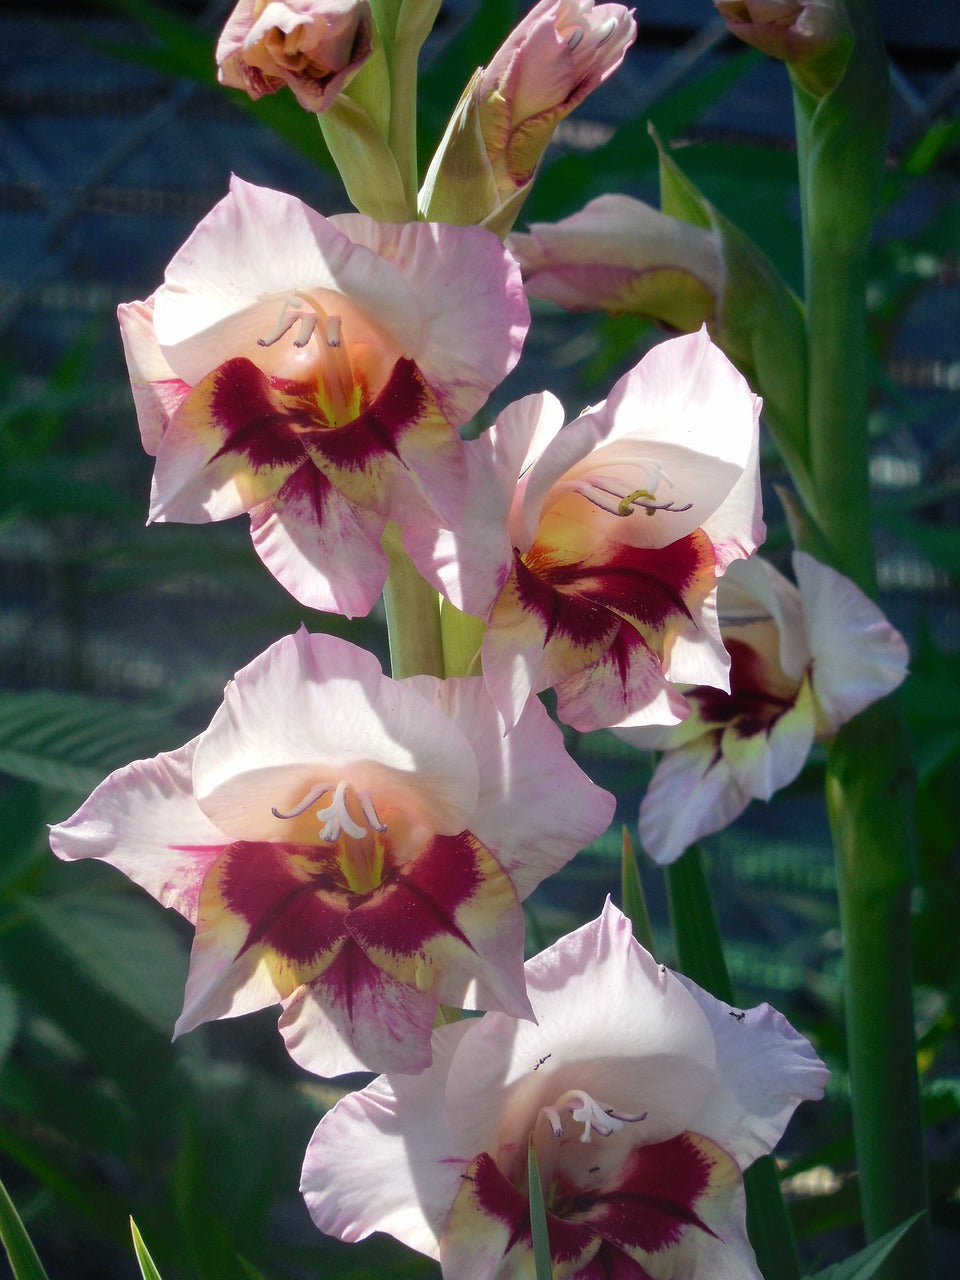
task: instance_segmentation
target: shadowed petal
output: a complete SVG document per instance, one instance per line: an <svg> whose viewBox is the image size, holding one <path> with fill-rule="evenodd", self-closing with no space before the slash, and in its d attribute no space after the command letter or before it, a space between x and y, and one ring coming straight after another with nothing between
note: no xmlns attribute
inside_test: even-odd
<svg viewBox="0 0 960 1280"><path fill-rule="evenodd" d="M724 828L744 811L752 798L741 786L734 769L721 753L719 732L704 735L693 742L665 753L658 765L641 803L639 833L644 848L651 858L662 865L675 861L695 840Z"/></svg>

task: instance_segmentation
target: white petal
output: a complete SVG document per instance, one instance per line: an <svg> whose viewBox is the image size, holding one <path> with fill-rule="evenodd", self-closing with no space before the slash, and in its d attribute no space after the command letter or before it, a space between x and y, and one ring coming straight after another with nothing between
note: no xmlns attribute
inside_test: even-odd
<svg viewBox="0 0 960 1280"><path fill-rule="evenodd" d="M716 1040L717 1065L703 1109L693 1128L718 1143L744 1168L774 1148L800 1100L821 1098L829 1072L808 1041L779 1013L766 1003L743 1013L714 998L685 977L677 975L709 1020Z"/></svg>
<svg viewBox="0 0 960 1280"><path fill-rule="evenodd" d="M730 765L716 750L715 735L706 734L689 744L666 752L658 764L641 804L639 830L641 842L648 855L661 865L673 862L695 841L724 828L744 811L752 797L742 789Z"/></svg>
<svg viewBox="0 0 960 1280"><path fill-rule="evenodd" d="M350 1243L363 1239L376 1229L388 1232L412 1248L437 1259L439 1230L460 1185L460 1175L474 1155L457 1149L444 1121L441 1100L451 1058L458 1044L476 1023L469 1020L435 1030L432 1041L433 1065L418 1076L381 1076L365 1089L343 1098L320 1122L307 1148L300 1187L317 1228Z"/></svg>
<svg viewBox="0 0 960 1280"><path fill-rule="evenodd" d="M801 772L813 743L815 726L813 699L809 681L805 679L800 687L795 705L778 717L769 731L743 736L732 725L722 732L721 748L741 793L767 802L774 793L791 783Z"/></svg>
<svg viewBox="0 0 960 1280"><path fill-rule="evenodd" d="M829 736L868 705L896 689L906 677L909 652L901 634L889 623L880 609L848 578L805 553L794 552L793 563L803 605L804 624L814 663L813 673L814 691L821 717L820 736Z"/></svg>

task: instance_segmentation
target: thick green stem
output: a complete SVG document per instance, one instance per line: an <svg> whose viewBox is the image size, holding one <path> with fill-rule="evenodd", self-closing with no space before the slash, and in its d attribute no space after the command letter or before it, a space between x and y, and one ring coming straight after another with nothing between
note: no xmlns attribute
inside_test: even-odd
<svg viewBox="0 0 960 1280"><path fill-rule="evenodd" d="M911 998L909 930L912 800L906 744L893 698L847 724L831 745L826 796L834 839L844 943L847 1030L854 1128L862 1208L868 1237L872 1241L927 1206ZM871 0L845 0L855 42L843 76L818 102L795 83L804 242L809 381L809 450L815 520L835 565L871 594L875 587L868 486L866 280L867 247L877 207L885 152L888 97L886 62ZM876 1273L883 1280L920 1280L933 1274L928 1222L924 1217Z"/></svg>
<svg viewBox="0 0 960 1280"><path fill-rule="evenodd" d="M720 1000L733 1004L734 995L722 948L722 943L699 848L694 846L666 870L669 913L681 971ZM797 1280L800 1275L791 1223L781 1194L777 1170L772 1156L765 1156L744 1172L744 1183L747 1195L747 1222L748 1232L764 1280Z"/></svg>
<svg viewBox="0 0 960 1280"><path fill-rule="evenodd" d="M390 560L390 572L384 588L384 602L387 624L392 676L397 679L418 674L444 676L443 650L440 623L439 598L436 592L419 574L403 549L398 527L390 524L384 533L383 546Z"/></svg>
<svg viewBox="0 0 960 1280"><path fill-rule="evenodd" d="M873 706L841 730L830 749L826 793L836 857L844 947L845 1007L854 1125L864 1223L868 1239L875 1240L927 1206L912 1010L909 903L912 878L909 838L912 823L913 777L895 697ZM920 1219L876 1274L884 1280L918 1280L934 1274L927 1218Z"/></svg>

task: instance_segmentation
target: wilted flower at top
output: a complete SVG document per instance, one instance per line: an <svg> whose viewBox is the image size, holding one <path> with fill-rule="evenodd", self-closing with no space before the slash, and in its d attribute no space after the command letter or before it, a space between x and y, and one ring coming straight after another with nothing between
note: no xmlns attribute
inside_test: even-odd
<svg viewBox="0 0 960 1280"><path fill-rule="evenodd" d="M595 5L593 0L540 0L514 30L486 68L480 68L465 91L430 166L421 196L421 207L428 217L465 223L484 222L501 232L508 230L557 125L618 68L637 33L632 11L616 3Z"/></svg>
<svg viewBox="0 0 960 1280"><path fill-rule="evenodd" d="M278 642L236 675L209 727L181 749L129 765L109 776L71 818L52 829L51 846L62 859L101 857L196 924L179 1034L207 1021L282 1003L280 1028L292 1057L304 1067L327 1076L355 1070L419 1070L430 1062L430 1033L438 1004L503 1009L520 1018L531 1016L523 981L523 898L607 827L614 800L589 780L566 754L559 731L538 703L532 702L507 743L480 680L418 677L398 682L384 676L374 657L340 639L301 632Z"/></svg>
<svg viewBox="0 0 960 1280"><path fill-rule="evenodd" d="M517 361L530 317L517 266L495 236L481 229L420 223L382 224L358 214L324 218L295 198L232 179L230 193L206 216L171 261L163 284L150 299L118 308L144 448L156 456L150 520L204 522L249 512L255 550L276 578L302 603L351 615L366 614L379 595L389 566L379 543L387 519L402 525L455 517L462 503L465 462L456 428L468 420Z"/></svg>
<svg viewBox="0 0 960 1280"><path fill-rule="evenodd" d="M556 223L532 223L527 234L512 234L506 243L521 265L528 296L550 300L569 310L598 310L651 315L678 330L689 333L714 318L723 284L724 268L717 233L667 216L640 201L624 195L607 194L590 201L582 210Z"/></svg>
<svg viewBox="0 0 960 1280"><path fill-rule="evenodd" d="M434 1031L434 1066L418 1077L383 1076L340 1101L321 1121L307 1149L301 1187L317 1227L350 1243L382 1230L440 1262L445 1280L503 1280L533 1275L528 1188L528 1138L534 1142L543 1189L553 1271L558 1280L649 1280L668 1276L690 1280L760 1280L746 1230L742 1171L775 1146L799 1101L821 1097L827 1073L811 1047L770 1005L737 1011L655 962L632 937L630 922L608 902L600 918L562 939L526 964L526 982L537 1025L494 1012Z"/></svg>
<svg viewBox="0 0 960 1280"><path fill-rule="evenodd" d="M830 91L842 76L853 42L853 33L843 0L713 0L731 33L762 52L787 63L801 85L817 98Z"/></svg>
<svg viewBox="0 0 960 1280"><path fill-rule="evenodd" d="M560 718L582 731L618 724L674 723L687 713L686 703L674 683L728 685L728 664L715 614L716 583L732 560L750 555L763 537L758 470L758 399L704 331L659 344L616 384L607 400L564 426L563 408L549 392L510 405L490 431L468 445L469 484L459 531L412 530L410 543L417 565L458 608L488 622L481 649L484 679L509 728L531 694L555 686Z"/></svg>
<svg viewBox="0 0 960 1280"><path fill-rule="evenodd" d="M371 54L372 17L368 0L239 0L227 21L215 51L219 79L224 85L245 90L254 100L289 85L301 106L312 112L324 112Z"/></svg>
<svg viewBox="0 0 960 1280"><path fill-rule="evenodd" d="M904 640L875 605L848 578L805 553L793 553L796 587L759 557L732 566L718 589L721 631L732 662L730 694L706 687L686 692L692 709L689 719L674 728L616 731L635 745L664 751L640 807L640 838L647 853L659 863L673 862L694 840L725 828L756 798L766 800L799 776L814 740L825 740L868 705L896 689L905 678L909 654Z"/></svg>

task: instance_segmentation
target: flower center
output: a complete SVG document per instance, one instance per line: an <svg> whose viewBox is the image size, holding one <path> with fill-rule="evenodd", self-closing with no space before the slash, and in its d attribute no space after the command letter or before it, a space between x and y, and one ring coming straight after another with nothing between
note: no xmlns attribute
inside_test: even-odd
<svg viewBox="0 0 960 1280"><path fill-rule="evenodd" d="M649 477L647 486L630 490L624 482L612 476L594 476L575 483L574 489L599 509L622 518L628 517L635 509L644 509L649 516L656 511L684 512L691 509L692 502L680 507L676 505L675 500L657 502L657 491L662 482L669 488L674 488L661 463L647 463L646 467Z"/></svg>
<svg viewBox="0 0 960 1280"><path fill-rule="evenodd" d="M346 779L335 783L318 783L292 811L284 812L272 806L271 813L279 820L289 820L299 817L326 796L330 796L329 801L314 811L321 824L319 834L321 840L328 845L339 845L338 860L347 886L352 893L369 893L382 882L384 870L385 845L376 837L386 832L387 828L380 818L370 793L356 791Z"/></svg>
<svg viewBox="0 0 960 1280"><path fill-rule="evenodd" d="M574 1089L565 1092L551 1104L540 1109L556 1138L561 1138L564 1134L563 1112L568 1112L574 1121L583 1124L584 1128L580 1136L580 1143L591 1143L593 1133L606 1138L623 1127L624 1123L633 1123L645 1120L647 1112L636 1114L624 1113L597 1101L587 1091Z"/></svg>
<svg viewBox="0 0 960 1280"><path fill-rule="evenodd" d="M342 316L327 312L316 297L307 291L297 290L288 294L273 294L261 295L260 301L280 301L280 308L273 330L256 341L260 347L272 347L296 325L293 347L303 349L315 338L313 352L317 360L317 372L323 388L323 409L330 426L336 426L352 420L359 412L358 387L342 332Z"/></svg>

